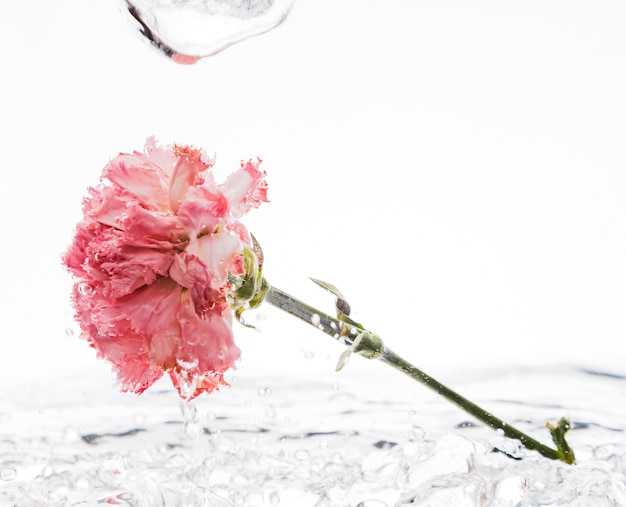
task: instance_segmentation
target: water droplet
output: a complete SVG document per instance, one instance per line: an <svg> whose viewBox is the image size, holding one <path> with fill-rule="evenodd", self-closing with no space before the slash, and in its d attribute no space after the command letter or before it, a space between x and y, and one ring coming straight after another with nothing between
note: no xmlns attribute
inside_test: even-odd
<svg viewBox="0 0 626 507"><path fill-rule="evenodd" d="M191 440L194 440L198 438L202 431L201 425L196 422L186 422L184 426L184 432L186 437Z"/></svg>
<svg viewBox="0 0 626 507"><path fill-rule="evenodd" d="M275 407L272 405L268 405L265 409L265 415L270 418L275 418L277 414Z"/></svg>
<svg viewBox="0 0 626 507"><path fill-rule="evenodd" d="M70 337L74 336L75 333L73 328L68 327L65 331L66 336Z"/></svg>
<svg viewBox="0 0 626 507"><path fill-rule="evenodd" d="M310 455L309 451L305 450L299 450L294 453L294 458L299 461L307 461L310 459Z"/></svg>
<svg viewBox="0 0 626 507"><path fill-rule="evenodd" d="M0 470L0 480L6 481L10 481L14 480L17 476L17 471L15 467L7 467Z"/></svg>
<svg viewBox="0 0 626 507"><path fill-rule="evenodd" d="M88 296L93 290L92 286L90 284L86 283L83 282L78 285L78 292L82 295Z"/></svg>
<svg viewBox="0 0 626 507"><path fill-rule="evenodd" d="M140 426L145 424L146 420L146 419L145 415L141 414L136 414L133 420L135 425Z"/></svg>
<svg viewBox="0 0 626 507"><path fill-rule="evenodd" d="M411 436L416 439L421 440L425 437L425 432L423 428L419 426L415 425L414 424L411 428Z"/></svg>
<svg viewBox="0 0 626 507"><path fill-rule="evenodd" d="M90 484L88 480L84 477L81 477L74 481L74 486L78 489L82 490L86 490L90 488Z"/></svg>
<svg viewBox="0 0 626 507"><path fill-rule="evenodd" d="M280 496L278 492L274 491L271 491L268 496L269 504L271 507L275 507L279 505L280 501Z"/></svg>
<svg viewBox="0 0 626 507"><path fill-rule="evenodd" d="M319 326L321 321L320 319L320 315L316 313L314 313L311 317L311 321L313 325L317 327Z"/></svg>
<svg viewBox="0 0 626 507"><path fill-rule="evenodd" d="M389 505L382 501L373 499L371 500L366 500L356 505L356 507L389 507L387 506Z"/></svg>
<svg viewBox="0 0 626 507"><path fill-rule="evenodd" d="M231 491L229 496L233 504L237 506L241 506L245 505L246 500L246 496L240 492L238 491Z"/></svg>
<svg viewBox="0 0 626 507"><path fill-rule="evenodd" d="M304 355L305 359L311 360L312 359L315 357L315 352L312 350L307 350L304 350Z"/></svg>
<svg viewBox="0 0 626 507"><path fill-rule="evenodd" d="M201 426L197 420L197 408L195 404L191 402L187 401L181 401L180 406L181 412L183 416L184 420L184 432L186 437L193 440L197 438L201 432Z"/></svg>
<svg viewBox="0 0 626 507"><path fill-rule="evenodd" d="M77 430L73 427L69 427L64 430L63 435L63 441L68 444L75 443L81 440L81 436Z"/></svg>
<svg viewBox="0 0 626 507"><path fill-rule="evenodd" d="M339 384L335 382L331 386L333 390L338 390L339 388Z"/></svg>
<svg viewBox="0 0 626 507"><path fill-rule="evenodd" d="M267 394L271 394L271 390L268 386L262 388L257 391L257 394L262 397L266 396Z"/></svg>
<svg viewBox="0 0 626 507"><path fill-rule="evenodd" d="M193 64L203 57L211 56L242 40L270 31L286 19L294 0L200 0L179 2L170 0L124 0L126 11L141 35L155 48L177 63L184 64Z"/></svg>

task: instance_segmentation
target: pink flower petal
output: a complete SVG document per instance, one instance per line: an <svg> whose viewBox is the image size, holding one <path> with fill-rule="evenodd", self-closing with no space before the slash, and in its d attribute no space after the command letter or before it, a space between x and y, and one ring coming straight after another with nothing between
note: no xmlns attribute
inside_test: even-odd
<svg viewBox="0 0 626 507"><path fill-rule="evenodd" d="M188 147L182 147L176 146L175 150L178 160L175 166L169 190L169 205L171 210L175 213L177 213L181 203L188 189L199 182L199 173L210 167L202 160L202 155L201 151Z"/></svg>
<svg viewBox="0 0 626 507"><path fill-rule="evenodd" d="M236 257L240 256L242 249L241 241L235 235L228 233L220 233L216 234L208 234L199 238L187 247L186 252L199 258L211 274L213 287L221 287L226 283L229 270L235 266Z"/></svg>
<svg viewBox="0 0 626 507"><path fill-rule="evenodd" d="M178 211L178 217L181 225L185 228L190 238L195 237L202 232L203 234L216 232L218 225L225 220L228 209L228 202L224 196L217 191L213 191L205 187L193 187L188 190L185 196L185 200L182 202Z"/></svg>
<svg viewBox="0 0 626 507"><path fill-rule="evenodd" d="M132 154L121 154L110 162L104 169L103 176L115 184L121 189L127 191L141 203L148 208L164 210L168 209L168 170L158 166L143 153L136 152Z"/></svg>
<svg viewBox="0 0 626 507"><path fill-rule="evenodd" d="M239 218L248 211L259 206L264 202L268 202L267 195L267 183L265 179L266 173L258 168L262 160L258 159L257 161L252 161L242 162L239 170L229 176L224 185L224 192L230 202L232 213L235 218Z"/></svg>

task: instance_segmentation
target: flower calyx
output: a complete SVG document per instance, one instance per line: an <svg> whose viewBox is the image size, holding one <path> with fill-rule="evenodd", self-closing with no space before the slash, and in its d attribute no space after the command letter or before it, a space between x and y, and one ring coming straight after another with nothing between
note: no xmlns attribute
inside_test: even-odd
<svg viewBox="0 0 626 507"><path fill-rule="evenodd" d="M244 268L244 273L239 276L230 275L229 280L233 288L232 292L228 296L230 305L238 322L247 327L254 328L254 326L246 323L241 317L244 311L258 307L263 301L270 287L268 283L263 277L262 273L263 261L263 252L256 238L251 233L252 243L252 247L245 245L242 252Z"/></svg>

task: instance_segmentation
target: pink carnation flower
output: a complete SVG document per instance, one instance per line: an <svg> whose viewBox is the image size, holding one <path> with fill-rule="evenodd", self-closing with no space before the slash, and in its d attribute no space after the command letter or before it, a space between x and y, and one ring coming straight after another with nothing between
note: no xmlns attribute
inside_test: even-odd
<svg viewBox="0 0 626 507"><path fill-rule="evenodd" d="M226 384L222 375L239 358L240 352L233 340L231 311L227 298L233 289L228 277L244 274L243 247L252 243L248 230L237 220L247 211L267 201L265 173L259 169L260 160L246 162L222 184L216 183L210 170L214 161L200 150L186 146L158 146L153 138L148 138L144 153L121 154L105 165L100 186L90 189L83 206L83 217L63 261L75 278L73 303L83 335L100 356L111 362L119 378L122 390L141 393L167 372L182 398L190 399Z"/></svg>

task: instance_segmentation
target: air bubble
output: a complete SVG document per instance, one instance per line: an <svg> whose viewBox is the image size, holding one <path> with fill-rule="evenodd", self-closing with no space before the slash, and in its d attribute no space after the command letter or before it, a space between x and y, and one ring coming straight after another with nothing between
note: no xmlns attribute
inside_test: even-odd
<svg viewBox="0 0 626 507"><path fill-rule="evenodd" d="M7 467L0 470L0 480L6 481L10 481L14 480L17 476L17 471L15 467Z"/></svg>
<svg viewBox="0 0 626 507"><path fill-rule="evenodd" d="M319 326L321 321L320 316L319 314L315 313L311 316L311 321L313 325L317 327Z"/></svg>
<svg viewBox="0 0 626 507"><path fill-rule="evenodd" d="M90 484L88 480L83 477L79 477L74 483L74 485L77 489L82 490L86 490L90 488Z"/></svg>
<svg viewBox="0 0 626 507"><path fill-rule="evenodd" d="M299 461L308 461L310 458L310 452L306 450L299 450L294 453L294 458Z"/></svg>
<svg viewBox="0 0 626 507"><path fill-rule="evenodd" d="M280 496L278 492L274 491L271 491L268 496L269 504L271 507L275 507L279 505L280 501Z"/></svg>
<svg viewBox="0 0 626 507"><path fill-rule="evenodd" d="M78 285L78 292L82 295L86 296L91 294L93 290L92 286L90 284L86 283L83 282Z"/></svg>
<svg viewBox="0 0 626 507"><path fill-rule="evenodd" d="M411 436L416 439L418 440L422 440L425 436L425 432L423 428L419 426L415 425L414 424L411 428Z"/></svg>

